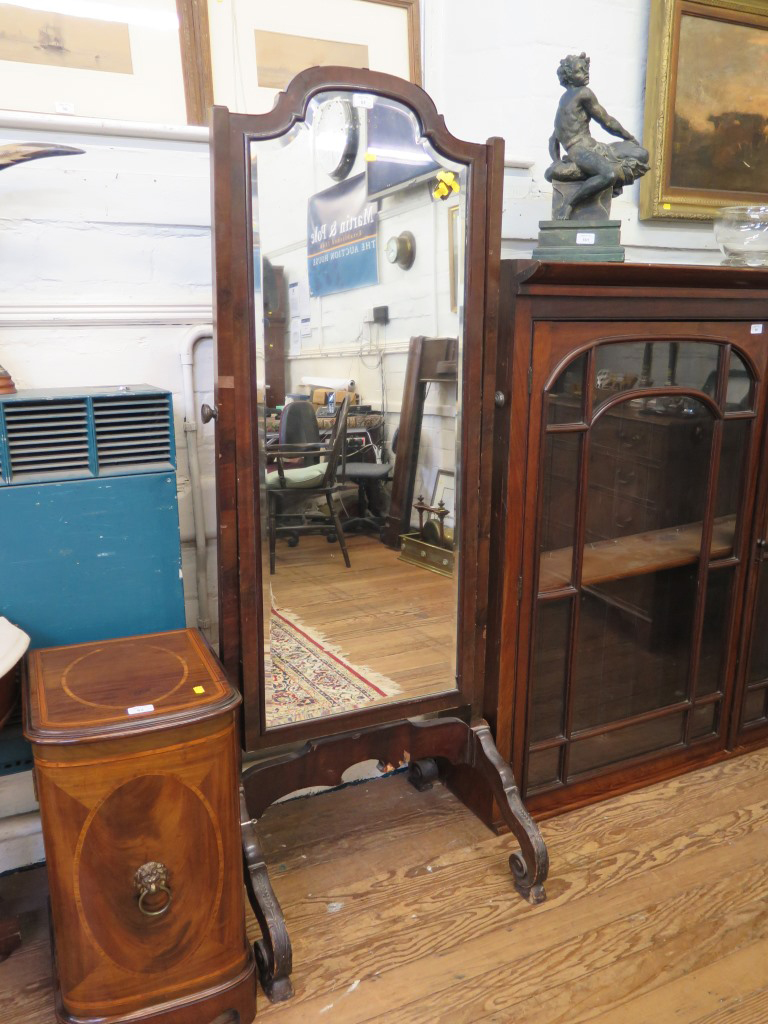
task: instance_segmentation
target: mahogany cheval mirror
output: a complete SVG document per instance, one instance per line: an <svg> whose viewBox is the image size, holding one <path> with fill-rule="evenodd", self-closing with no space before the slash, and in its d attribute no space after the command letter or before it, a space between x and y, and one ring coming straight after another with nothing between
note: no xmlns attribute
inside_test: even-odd
<svg viewBox="0 0 768 1024"><path fill-rule="evenodd" d="M263 757L245 771L242 796L246 883L264 937L255 945L262 983L273 1001L290 997L291 946L260 850L254 824L274 800L304 787L337 785L347 767L372 758L393 766L406 763L417 787L440 775L471 805L473 791L490 791L522 850L509 858L516 888L533 903L543 899L548 857L540 834L523 806L510 767L499 755L482 712L489 567L491 444L504 142L469 144L452 137L425 91L397 78L363 69L311 68L294 79L267 115L241 115L214 107L212 129L216 326L215 411L219 561L220 656L243 695L244 749ZM377 508L388 477L396 480L397 521L405 531L419 519L407 506L413 496L446 510L436 564L429 567L401 558L399 527ZM317 423L317 436L287 440L282 380L295 401L313 405L297 419ZM397 446L407 424L412 436Z"/></svg>

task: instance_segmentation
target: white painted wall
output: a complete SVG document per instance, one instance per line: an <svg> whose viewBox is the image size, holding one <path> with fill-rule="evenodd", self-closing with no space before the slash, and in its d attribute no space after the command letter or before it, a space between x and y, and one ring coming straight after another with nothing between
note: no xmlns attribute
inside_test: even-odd
<svg viewBox="0 0 768 1024"><path fill-rule="evenodd" d="M551 0L529 4L518 0L476 0L470 7L462 0L421 0L425 25L425 85L454 135L478 142L497 134L505 138L507 158L532 165L529 171L507 170L503 232L505 257L529 256L538 231L538 221L551 218L551 189L542 174L549 163L547 145L561 91L556 72L561 57L584 50L591 58L591 87L604 107L642 142L648 25L650 0ZM710 225L679 225L640 223L637 215L639 182L613 203L612 216L622 220L621 232L628 259L673 262L720 262ZM594 137L612 139L594 125Z"/></svg>
<svg viewBox="0 0 768 1024"><path fill-rule="evenodd" d="M204 130L190 130L145 138L114 134L120 129L103 125L78 133L64 132L61 118L51 130L33 130L34 120L0 114L0 141L64 141L87 150L84 156L51 159L9 169L0 174L0 364L9 369L21 389L149 382L174 392L188 622L195 624L197 616L188 477L184 445L181 352L190 329L211 320L209 162ZM649 0L550 0L538 4L493 0L423 0L425 84L454 134L476 142L499 133L506 138L508 158L519 166L508 169L503 227L505 255L530 255L539 219L549 219L549 189L543 178L553 117L560 91L555 68L564 54L584 50L592 57L592 85L602 104L629 129L642 138L645 61ZM718 260L710 227L639 224L636 185L615 204L630 257L701 262ZM39 840L28 821L13 820L12 840L4 844L0 828L0 871L38 858ZM214 535L212 424L199 430L208 534ZM194 406L212 400L212 353L210 341L197 345ZM33 809L27 781L0 782L0 816ZM215 559L210 560L211 607L215 614ZM435 414L451 396L435 395ZM328 374L336 375L337 364L325 359Z"/></svg>

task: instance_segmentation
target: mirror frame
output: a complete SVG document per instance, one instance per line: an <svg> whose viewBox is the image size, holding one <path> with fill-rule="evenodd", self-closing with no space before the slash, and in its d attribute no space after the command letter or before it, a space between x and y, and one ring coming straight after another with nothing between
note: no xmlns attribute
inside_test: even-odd
<svg viewBox="0 0 768 1024"><path fill-rule="evenodd" d="M243 694L244 749L254 751L375 726L422 714L451 711L468 719L483 714L485 635L487 618L491 493L491 465L503 175L503 139L493 138L483 145L461 141L450 134L430 97L420 87L381 72L324 66L301 72L277 98L273 110L261 115L232 114L225 107L213 107L211 128L215 354L214 395L216 410L216 473L218 524L219 654L231 681ZM254 304L249 173L249 142L277 138L305 119L309 102L317 93L345 89L369 92L407 104L421 121L423 134L439 154L468 166L467 224L461 420L462 487L460 513L456 686L426 697L373 705L366 709L269 728L265 724L258 427L255 411Z"/></svg>

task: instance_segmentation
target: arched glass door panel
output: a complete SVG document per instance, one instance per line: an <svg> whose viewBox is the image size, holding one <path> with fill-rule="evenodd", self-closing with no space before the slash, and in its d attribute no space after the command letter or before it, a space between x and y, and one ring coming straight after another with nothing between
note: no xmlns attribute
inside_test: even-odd
<svg viewBox="0 0 768 1024"><path fill-rule="evenodd" d="M723 343L691 340L637 340L597 343L561 368L546 390L540 468L538 532L539 555L530 680L526 789L529 794L573 782L633 758L684 747L719 734L736 577L740 564L736 558L746 461L754 420L754 381L745 363Z"/></svg>

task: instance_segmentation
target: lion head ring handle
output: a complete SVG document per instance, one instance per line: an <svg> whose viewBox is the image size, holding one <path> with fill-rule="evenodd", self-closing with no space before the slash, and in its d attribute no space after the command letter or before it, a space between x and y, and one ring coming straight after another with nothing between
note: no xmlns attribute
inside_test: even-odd
<svg viewBox="0 0 768 1024"><path fill-rule="evenodd" d="M138 907L142 914L149 917L160 917L169 910L173 897L168 884L169 878L169 872L166 866L159 862L147 862L137 869L134 876L134 883L138 901ZM149 909L145 904L146 898L159 892L165 894L166 898L162 906L157 909Z"/></svg>

